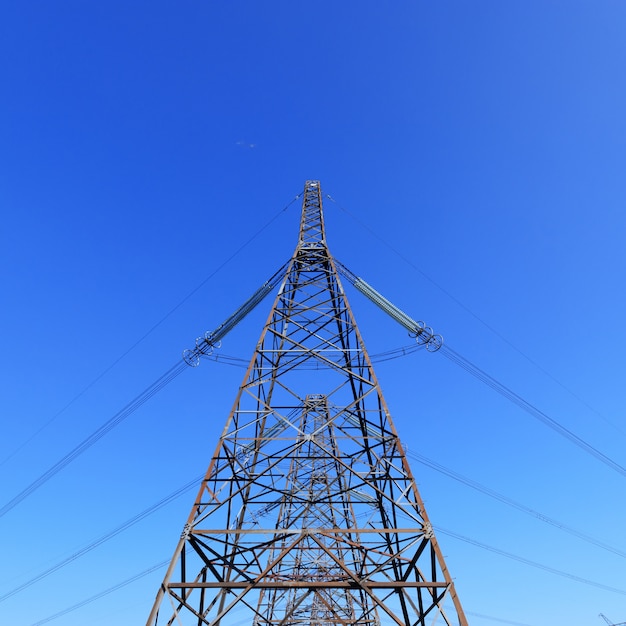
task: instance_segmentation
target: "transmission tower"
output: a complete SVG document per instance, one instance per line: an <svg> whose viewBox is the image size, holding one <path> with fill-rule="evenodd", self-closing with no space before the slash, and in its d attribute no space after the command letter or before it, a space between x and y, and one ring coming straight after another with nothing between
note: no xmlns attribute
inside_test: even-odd
<svg viewBox="0 0 626 626"><path fill-rule="evenodd" d="M215 347L220 338L280 281L279 291L244 378L148 620L148 626L170 625L331 626L346 625L467 626L467 622L339 278L339 273L414 333L418 342L437 350L441 340L419 322L414 322L332 258L326 243L319 181L305 183L298 245L285 270L268 281L242 308L214 332L206 334L184 357L192 365Z"/></svg>

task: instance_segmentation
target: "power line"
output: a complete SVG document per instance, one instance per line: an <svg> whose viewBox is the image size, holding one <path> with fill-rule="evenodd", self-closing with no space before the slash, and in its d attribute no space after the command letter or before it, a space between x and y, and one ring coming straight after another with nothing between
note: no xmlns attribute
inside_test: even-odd
<svg viewBox="0 0 626 626"><path fill-rule="evenodd" d="M413 343L370 355L370 359L372 363L379 363L404 357L425 349L423 344ZM202 355L202 359L208 359L217 363L221 363L232 366L244 369L248 367L249 361L240 357L237 357L220 353L213 352L212 354Z"/></svg>
<svg viewBox="0 0 626 626"><path fill-rule="evenodd" d="M11 510L92 446L99 440L133 413L180 374L189 367L182 361L176 364L88 437L12 499L0 508L0 518ZM416 351L422 347L412 345L391 350L379 354L380 360L388 360L401 357ZM225 355L220 358L209 355L205 358L237 365L243 360Z"/></svg>
<svg viewBox="0 0 626 626"><path fill-rule="evenodd" d="M519 503L504 495L477 482L453 471L420 454L408 450L407 455L426 466L494 499L555 527L580 539L626 559L626 552L609 545L595 538L570 527L563 523L558 521L523 504Z"/></svg>
<svg viewBox="0 0 626 626"><path fill-rule="evenodd" d="M469 611L465 611L466 615L471 615L471 616L510 625L513 626L531 626L528 624L519 622L506 619L498 618L486 615L479 613Z"/></svg>
<svg viewBox="0 0 626 626"><path fill-rule="evenodd" d="M164 567L169 563L169 559L157 564L103 591L88 598L65 609L32 624L31 626L40 626L54 620L78 609L118 590L138 580L155 571Z"/></svg>
<svg viewBox="0 0 626 626"><path fill-rule="evenodd" d="M571 574L530 560L515 554L496 548L446 529L434 525L437 532L470 544L480 548L516 561L529 566L584 584L596 587L616 594L626 595L626 590L616 588Z"/></svg>
<svg viewBox="0 0 626 626"><path fill-rule="evenodd" d="M44 484L137 409L183 371L187 366L182 360L175 365L108 421L55 464L10 501L0 508L0 518ZM250 238L229 257L208 277L193 290L174 307L121 357L114 364L108 368L109 370L127 354L204 285L211 278L262 232L272 224L299 196L295 196L285 207L254 235ZM59 413L38 431L39 432L54 420L61 413ZM77 397L65 407L66 408L72 404Z"/></svg>
<svg viewBox="0 0 626 626"><path fill-rule="evenodd" d="M181 360L173 366L111 418L85 439L77 446L35 480L12 499L0 508L0 517L2 517L30 495L87 450L140 407L185 370L189 369L185 362Z"/></svg>
<svg viewBox="0 0 626 626"><path fill-rule="evenodd" d="M376 231L360 220L327 193L326 197L358 224L382 243L404 262L472 317L507 345L588 409L594 413L610 426L626 437L625 431L592 406L574 391L558 379L523 351L451 293L426 273L386 240Z"/></svg>
<svg viewBox="0 0 626 626"><path fill-rule="evenodd" d="M290 201L263 226L250 237L219 265L204 279L174 306L127 349L89 383L66 404L11 453L0 462L0 468L16 455L94 386L107 374L149 336L179 309L189 300L219 272L249 245L274 223L302 194L300 193Z"/></svg>
<svg viewBox="0 0 626 626"><path fill-rule="evenodd" d="M530 403L449 347L443 344L443 340L439 335L435 335L430 327L426 327L424 323L415 321L378 292L374 288L352 272L342 264L336 261L338 269L349 281L356 288L396 321L409 331L410 335L416 338L418 343L424 344L426 348L433 352L440 351L448 358L496 391L593 456L626 477L626 469L580 437L552 418L548 416Z"/></svg>
<svg viewBox="0 0 626 626"><path fill-rule="evenodd" d="M57 571L128 529L171 502L185 492L195 486L197 487L203 476L202 474L176 490L164 498L128 520L119 526L98 538L41 573L16 587L10 591L0 596L0 602L2 602L45 578L51 574Z"/></svg>
<svg viewBox="0 0 626 626"><path fill-rule="evenodd" d="M626 468L621 465L606 455L548 415L501 383L447 345L443 345L440 351L444 356L464 369L486 385L512 402L581 449L626 478Z"/></svg>

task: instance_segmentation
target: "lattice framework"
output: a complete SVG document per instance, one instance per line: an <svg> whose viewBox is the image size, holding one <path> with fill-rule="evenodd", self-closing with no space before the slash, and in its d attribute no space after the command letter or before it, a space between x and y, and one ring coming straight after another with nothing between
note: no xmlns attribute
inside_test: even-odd
<svg viewBox="0 0 626 626"><path fill-rule="evenodd" d="M361 626L459 624L467 623L399 439L325 241L320 183L310 180L305 185L299 240L252 358L147 624L209 625L247 623L257 626L357 624ZM444 601L450 599L450 611L444 610Z"/></svg>

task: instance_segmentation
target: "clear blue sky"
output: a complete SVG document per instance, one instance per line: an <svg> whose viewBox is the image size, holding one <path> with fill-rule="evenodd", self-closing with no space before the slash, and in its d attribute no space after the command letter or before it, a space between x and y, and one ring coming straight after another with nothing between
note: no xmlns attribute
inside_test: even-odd
<svg viewBox="0 0 626 626"><path fill-rule="evenodd" d="M161 375L200 334L217 326L290 256L296 243L300 203L281 211L311 178L336 200L325 204L329 245L335 256L414 317L429 322L452 347L607 456L626 465L626 394L624 385L626 232L626 4L621 0L334 2L36 2L0 5L0 180L2 283L2 393L0 397L0 507L12 499ZM156 503L205 470L245 371L207 361L182 376L0 519L0 597ZM409 452L423 455L550 518L626 552L626 480L437 354L420 353L376 366L389 407ZM411 464L434 525L471 541L440 534L440 542L472 625L594 626L603 612L616 622L626 620L626 560L467 487L412 459ZM28 626L100 593L170 557L194 498L193 489L132 528L0 604L1 623ZM161 569L50 623L66 626L144 623L163 573ZM405 333L357 293L347 293L371 354L409 344ZM222 353L249 359L269 308L269 299L223 342ZM559 571L563 576L506 557L477 543ZM95 384L91 383L158 323L162 322Z"/></svg>

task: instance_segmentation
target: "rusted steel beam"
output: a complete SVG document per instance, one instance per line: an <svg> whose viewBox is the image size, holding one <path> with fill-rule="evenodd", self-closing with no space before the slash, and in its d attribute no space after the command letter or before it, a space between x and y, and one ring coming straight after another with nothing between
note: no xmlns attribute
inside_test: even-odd
<svg viewBox="0 0 626 626"><path fill-rule="evenodd" d="M289 589L293 588L316 589L356 589L360 588L367 589L389 589L396 590L422 588L427 589L444 588L449 586L448 582L412 581L365 581L361 582L351 581L303 581L291 580L281 581L261 580L256 582L246 581L200 582L171 582L167 588L176 589L242 589L246 588L265 589Z"/></svg>

